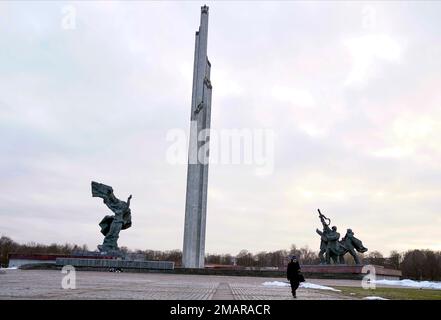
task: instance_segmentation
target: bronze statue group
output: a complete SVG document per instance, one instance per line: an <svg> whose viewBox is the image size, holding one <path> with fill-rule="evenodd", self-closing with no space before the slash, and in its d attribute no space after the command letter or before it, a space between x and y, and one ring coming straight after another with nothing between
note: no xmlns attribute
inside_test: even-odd
<svg viewBox="0 0 441 320"><path fill-rule="evenodd" d="M105 237L102 245L98 246L99 251L104 253L117 254L119 253L117 242L120 231L128 228L132 226L131 217L130 203L132 195L129 196L126 202L116 198L113 192L113 188L104 184L99 183L92 181L91 185L92 189L92 196L102 198L107 207L114 213L114 216L109 215L105 216L99 224L101 228L101 232Z"/></svg>
<svg viewBox="0 0 441 320"><path fill-rule="evenodd" d="M318 229L315 231L321 236L321 240L319 256L321 264L331 264L331 259L336 264L345 264L344 256L347 252L352 256L356 264L360 264L360 261L356 252L364 253L369 250L363 246L362 242L354 236L352 229L347 229L346 235L340 240L340 235L337 231L337 226L329 227L331 221L321 213L319 209L318 210L320 219L323 226L323 232Z"/></svg>

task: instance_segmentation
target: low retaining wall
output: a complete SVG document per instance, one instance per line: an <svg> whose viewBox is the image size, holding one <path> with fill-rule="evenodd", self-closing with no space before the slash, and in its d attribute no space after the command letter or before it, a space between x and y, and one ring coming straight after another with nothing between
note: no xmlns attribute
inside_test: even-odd
<svg viewBox="0 0 441 320"><path fill-rule="evenodd" d="M67 255L59 254L24 254L10 253L8 256L8 267L21 267L25 265L44 264L55 264L57 258L87 258L82 255L77 255L65 254ZM93 259L113 259L113 257L100 255L99 253L94 253Z"/></svg>
<svg viewBox="0 0 441 320"><path fill-rule="evenodd" d="M352 279L362 279L367 273L367 271L363 272L364 265L303 265L302 268L302 272L306 275L312 275L320 274L322 278L329 278ZM382 266L374 265L369 265L375 268L375 273L377 278L388 279L394 279L398 280L402 275L402 271L394 269L389 269Z"/></svg>
<svg viewBox="0 0 441 320"><path fill-rule="evenodd" d="M75 267L110 268L133 269L144 269L167 270L174 270L174 262L166 261L136 261L128 260L106 259L92 259L70 258L56 258L56 265L59 266L71 265Z"/></svg>

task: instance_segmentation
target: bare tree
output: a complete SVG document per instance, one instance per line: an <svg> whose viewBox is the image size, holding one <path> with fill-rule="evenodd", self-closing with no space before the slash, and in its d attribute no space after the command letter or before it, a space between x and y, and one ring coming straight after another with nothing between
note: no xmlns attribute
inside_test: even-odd
<svg viewBox="0 0 441 320"><path fill-rule="evenodd" d="M400 269L400 265L402 260L402 256L399 252L394 250L395 251L391 251L389 258L390 266L395 269Z"/></svg>

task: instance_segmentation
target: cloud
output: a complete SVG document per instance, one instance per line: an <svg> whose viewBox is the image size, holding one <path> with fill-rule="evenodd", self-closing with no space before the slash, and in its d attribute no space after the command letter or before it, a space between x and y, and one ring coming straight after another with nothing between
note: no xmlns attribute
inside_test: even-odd
<svg viewBox="0 0 441 320"><path fill-rule="evenodd" d="M402 47L396 39L386 34L368 34L360 37L345 39L344 44L347 48L351 56L352 62L352 68L346 80L345 85L358 84L366 81L375 74L379 72L378 65L382 62L396 63L400 62L403 50Z"/></svg>

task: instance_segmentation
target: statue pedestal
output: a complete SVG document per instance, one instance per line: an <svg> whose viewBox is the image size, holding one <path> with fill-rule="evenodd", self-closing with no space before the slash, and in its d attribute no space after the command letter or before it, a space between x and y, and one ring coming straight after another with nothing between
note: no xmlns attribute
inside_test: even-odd
<svg viewBox="0 0 441 320"><path fill-rule="evenodd" d="M362 273L364 265L337 265L301 265L301 269L306 278L316 278L339 279L352 279L361 280L368 273ZM402 275L400 270L386 268L382 266L374 265L370 265L375 268L376 277L379 279L384 279L399 280Z"/></svg>

